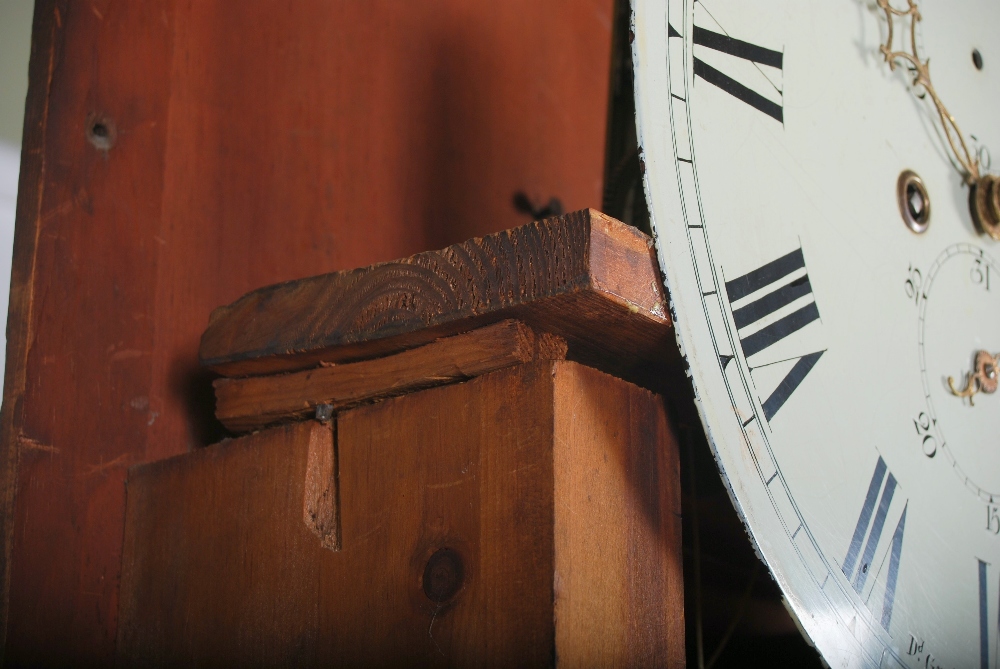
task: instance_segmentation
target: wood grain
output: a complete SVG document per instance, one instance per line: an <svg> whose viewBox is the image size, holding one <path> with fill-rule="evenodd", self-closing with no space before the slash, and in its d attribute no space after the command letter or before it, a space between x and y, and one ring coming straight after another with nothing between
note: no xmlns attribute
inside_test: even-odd
<svg viewBox="0 0 1000 669"><path fill-rule="evenodd" d="M35 12L31 52L29 63L29 87L26 102L14 241L6 339L6 360L3 404L0 413L0 539L3 553L0 557L0 652L6 645L12 551L14 528L14 504L17 486L21 431L24 420L24 394L27 383L27 359L32 337L31 332L40 211L44 194L42 180L50 87L50 75L56 61L57 27L54 12Z"/></svg>
<svg viewBox="0 0 1000 669"><path fill-rule="evenodd" d="M280 375L232 379L224 378L215 381L217 418L231 431L243 432L273 423L311 416L318 404L329 404L335 411L364 402L403 394L424 388L463 380L535 359L565 358L565 343L560 347L547 339L537 337L528 327L517 321L503 321L471 332L445 338L418 348L381 358L341 365L323 366L313 370Z"/></svg>
<svg viewBox="0 0 1000 669"><path fill-rule="evenodd" d="M225 434L212 415L212 376L198 368L198 342L212 309L263 285L397 258L527 222L510 201L519 189L538 199L559 198L568 209L600 203L605 106L608 76L611 0L510 0L500 3L313 0L239 3L221 0L145 2L37 0L11 290L7 370L0 426L0 558L0 609L5 661L12 666L109 665L114 658L126 467L203 447ZM87 139L88 119L112 123L117 141L105 151Z"/></svg>
<svg viewBox="0 0 1000 669"><path fill-rule="evenodd" d="M388 263L281 284L254 291L233 304L216 310L201 342L202 364L229 377L309 368L322 360L336 362L384 355L504 318L517 318L539 330L566 338L570 357L624 373L641 372L657 361L669 362L676 358L671 324L651 242L645 235L593 210L584 210Z"/></svg>
<svg viewBox="0 0 1000 669"><path fill-rule="evenodd" d="M12 666L101 666L113 661L126 468L143 457L148 443L152 373L149 362L156 329L151 307L155 298L157 245L151 240L162 216L169 89L173 33L173 0L157 0L141 5L40 0L36 4L23 163L17 215L9 319L13 340L8 355L3 448L16 454L14 508L3 509L10 531L5 664ZM97 122L104 126L106 144L87 136Z"/></svg>
<svg viewBox="0 0 1000 669"><path fill-rule="evenodd" d="M685 662L680 480L678 450L661 398L648 391L579 365L555 362L554 486L555 494L555 600L556 640L560 667L683 667Z"/></svg>
<svg viewBox="0 0 1000 669"><path fill-rule="evenodd" d="M323 655L352 666L549 666L553 658L552 576L552 390L551 363L538 362L490 373L463 384L435 388L345 412L338 420L344 553L350 549L360 562L351 572L352 585L343 587L347 595L327 606L322 617L338 633L327 635ZM458 551L466 569L462 587L452 599L439 604L429 600L419 586L427 559L443 547ZM343 571L331 560L322 567L325 579L343 581Z"/></svg>
<svg viewBox="0 0 1000 669"><path fill-rule="evenodd" d="M187 455L135 469L130 474L118 663L143 667L293 664L301 666L545 666L552 661L554 624L551 612L552 508L552 381L544 363L536 363L342 412L336 426L341 528L341 551L328 551L301 519L309 437L320 428L312 421L274 428ZM451 601L435 604L424 595L421 578L428 558L443 546L460 552L465 568L464 585Z"/></svg>
<svg viewBox="0 0 1000 669"><path fill-rule="evenodd" d="M327 429L309 421L273 428L169 460L135 468L130 472L118 660L124 666L192 666L293 664L308 666L553 666L684 666L676 448L657 397L632 385L571 362L533 362L479 376L466 383L437 387L342 412L337 416L334 449ZM310 449L335 452L341 550L326 549L302 516ZM458 556L463 574L445 601L432 601L423 585L428 562L442 551Z"/></svg>
<svg viewBox="0 0 1000 669"><path fill-rule="evenodd" d="M330 552L303 519L303 505L308 496L308 465L310 450L334 449L332 427L311 421L268 431L133 469L128 480L128 508L124 536L118 648L119 666L286 666L307 663L310 640L314 645L317 619L315 584L319 581L322 555ZM161 649L162 654L137 656L137 651L169 640L169 646Z"/></svg>

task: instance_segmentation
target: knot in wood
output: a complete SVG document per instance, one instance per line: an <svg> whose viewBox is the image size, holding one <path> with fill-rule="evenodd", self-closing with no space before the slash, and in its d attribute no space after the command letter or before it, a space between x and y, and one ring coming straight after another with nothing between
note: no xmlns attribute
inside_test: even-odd
<svg viewBox="0 0 1000 669"><path fill-rule="evenodd" d="M462 587L464 580L464 567L460 554L452 548L441 548L431 555L425 567L423 577L423 590L428 599L437 603L443 603L453 598Z"/></svg>

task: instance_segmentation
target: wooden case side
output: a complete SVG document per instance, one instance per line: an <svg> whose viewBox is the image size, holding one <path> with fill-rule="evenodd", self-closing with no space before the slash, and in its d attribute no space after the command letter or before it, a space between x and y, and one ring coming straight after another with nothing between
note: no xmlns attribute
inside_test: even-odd
<svg viewBox="0 0 1000 669"><path fill-rule="evenodd" d="M555 615L557 656L560 667L617 666L684 667L684 640L680 484L677 446L661 399L645 389L572 362L554 362Z"/></svg>
<svg viewBox="0 0 1000 669"><path fill-rule="evenodd" d="M156 408L151 405L152 355L158 333L152 316L159 252L153 238L161 220L174 26L174 1L158 0L147 3L78 3L61 0L40 0L36 3L16 225L9 318L10 331L2 423L6 465L4 473L5 602L8 607L2 660L13 666L108 665L114 656L126 468L145 459Z"/></svg>

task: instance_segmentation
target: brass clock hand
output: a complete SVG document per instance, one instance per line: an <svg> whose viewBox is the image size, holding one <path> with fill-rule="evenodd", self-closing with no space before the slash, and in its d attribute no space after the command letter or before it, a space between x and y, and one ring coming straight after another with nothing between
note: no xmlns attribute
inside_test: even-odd
<svg viewBox="0 0 1000 669"><path fill-rule="evenodd" d="M929 58L921 62L916 45L916 24L923 19L914 0L908 0L908 8L904 10L895 9L889 4L889 0L877 0L877 4L885 13L888 24L888 32L885 44L881 45L880 50L892 71L902 62L908 64L914 75L912 86L924 88L933 103L940 119L943 131L965 182L970 188L970 212L976 226L995 240L1000 240L1000 178L983 172L978 158L971 154L956 120L943 103L932 84L929 69ZM893 50L894 30L894 16L910 18L911 52Z"/></svg>
<svg viewBox="0 0 1000 669"><path fill-rule="evenodd" d="M1000 370L1000 355L995 356L986 351L981 350L976 353L974 371L966 374L966 387L961 391L956 389L953 377L948 377L947 381L952 394L959 397L969 397L971 406L973 403L972 396L979 392L991 394L998 389L998 370Z"/></svg>

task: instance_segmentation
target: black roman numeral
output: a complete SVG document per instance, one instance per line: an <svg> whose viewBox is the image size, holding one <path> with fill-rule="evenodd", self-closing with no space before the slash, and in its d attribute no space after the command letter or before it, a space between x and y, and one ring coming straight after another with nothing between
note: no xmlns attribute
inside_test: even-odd
<svg viewBox="0 0 1000 669"><path fill-rule="evenodd" d="M980 649L981 663L981 669L988 669L989 665L989 648L990 634L988 596L988 569L989 563L983 561L977 558L978 566L979 588ZM1000 597L998 597L998 608L1000 608ZM998 632L1000 632L1000 621L998 621Z"/></svg>
<svg viewBox="0 0 1000 669"><path fill-rule="evenodd" d="M783 53L736 39L695 26L693 33L694 44L750 61L779 69L783 68ZM783 106L768 99L694 56L693 61L695 75L780 122L783 122ZM679 37L678 32L668 24L668 37Z"/></svg>
<svg viewBox="0 0 1000 669"><path fill-rule="evenodd" d="M978 559L979 593L980 640L981 669L988 669L989 663L989 635L988 610L987 563Z"/></svg>
<svg viewBox="0 0 1000 669"><path fill-rule="evenodd" d="M843 572L857 593L861 594L870 573L885 526L891 502L897 487L897 481L880 455L877 462L842 568ZM898 577L904 531L908 505L905 504L890 541L889 552L881 619L882 628L889 629Z"/></svg>
<svg viewBox="0 0 1000 669"><path fill-rule="evenodd" d="M797 271L806 268L801 248L792 252L742 276L726 282L726 290L731 305L755 292L771 287ZM812 294L808 274L779 286L748 304L733 309L734 322L738 330L754 324L798 299ZM744 355L747 359L766 349L819 318L819 311L814 300L795 311L740 339ZM824 352L819 351L801 356L777 387L762 404L765 416L770 421L812 369Z"/></svg>

